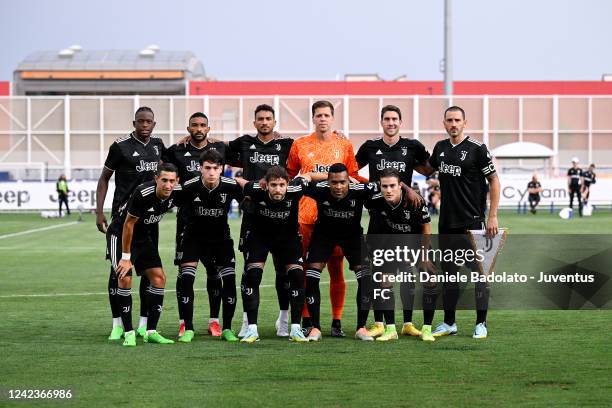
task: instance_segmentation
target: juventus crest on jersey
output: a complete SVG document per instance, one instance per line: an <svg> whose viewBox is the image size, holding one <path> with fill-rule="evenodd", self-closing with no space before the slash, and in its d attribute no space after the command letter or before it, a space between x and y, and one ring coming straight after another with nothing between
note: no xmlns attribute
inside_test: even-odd
<svg viewBox="0 0 612 408"><path fill-rule="evenodd" d="M484 220L487 190L486 178L496 172L492 162L492 158L486 146L468 136L458 145L453 145L448 138L438 142L435 146L429 160L431 165L439 172L441 194L440 225L446 228L460 228Z"/></svg>

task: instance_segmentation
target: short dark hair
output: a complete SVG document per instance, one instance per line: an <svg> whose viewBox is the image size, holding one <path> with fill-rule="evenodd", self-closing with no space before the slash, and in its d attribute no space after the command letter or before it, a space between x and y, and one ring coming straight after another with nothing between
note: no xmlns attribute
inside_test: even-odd
<svg viewBox="0 0 612 408"><path fill-rule="evenodd" d="M400 173L397 169L391 168L386 168L381 171L381 172L379 176L380 179L388 177L393 177L397 178L398 182L398 185L401 181L401 177Z"/></svg>
<svg viewBox="0 0 612 408"><path fill-rule="evenodd" d="M595 164L593 162L592 164L591 162L590 167L596 168Z"/></svg>
<svg viewBox="0 0 612 408"><path fill-rule="evenodd" d="M143 112L150 112L154 117L154 113L153 111L150 107L146 106L140 106L136 111L134 115L135 117L138 113Z"/></svg>
<svg viewBox="0 0 612 408"><path fill-rule="evenodd" d="M200 112L195 112L189 117L189 121L190 123L192 119L200 117L206 119L208 122L208 118L204 113Z"/></svg>
<svg viewBox="0 0 612 408"><path fill-rule="evenodd" d="M271 112L274 118L275 116L275 112L272 106L271 106L267 104L259 104L255 109L254 116L256 117L257 115L260 111Z"/></svg>
<svg viewBox="0 0 612 408"><path fill-rule="evenodd" d="M213 163L219 165L223 165L223 158L221 154L217 151L215 150L209 150L202 152L200 156L199 157L199 164L201 165L205 162Z"/></svg>
<svg viewBox="0 0 612 408"><path fill-rule="evenodd" d="M387 105L383 107L381 111L381 120L382 120L385 113L390 111L395 112L398 114L400 120L402 120L402 114L400 108L394 105Z"/></svg>
<svg viewBox="0 0 612 408"><path fill-rule="evenodd" d="M444 112L444 119L446 116L447 112L452 111L457 111L461 112L462 116L462 117L465 121L466 114L465 116L465 112L461 107L457 106L449 106Z"/></svg>
<svg viewBox="0 0 612 408"><path fill-rule="evenodd" d="M313 118L316 110L320 108L326 108L324 107L330 108L331 112L331 115L334 116L334 108L333 104L329 101L325 100L321 100L314 102L311 109Z"/></svg>
<svg viewBox="0 0 612 408"><path fill-rule="evenodd" d="M266 182L268 182L273 179L283 179L287 181L288 182L289 181L289 177L287 172L284 167L278 166L271 166L267 171L265 177Z"/></svg>
<svg viewBox="0 0 612 408"><path fill-rule="evenodd" d="M158 168L156 173L157 177L161 175L161 172L173 172L178 175L178 171L177 167L174 164L167 162L158 165Z"/></svg>
<svg viewBox="0 0 612 408"><path fill-rule="evenodd" d="M347 168L343 163L335 163L330 166L328 173L338 173L347 172L348 174L348 170Z"/></svg>

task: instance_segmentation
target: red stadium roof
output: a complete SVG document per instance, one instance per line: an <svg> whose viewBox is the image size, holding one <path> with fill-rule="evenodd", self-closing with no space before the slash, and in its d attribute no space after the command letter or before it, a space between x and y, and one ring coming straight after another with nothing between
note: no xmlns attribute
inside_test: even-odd
<svg viewBox="0 0 612 408"><path fill-rule="evenodd" d="M10 82L8 81L0 81L0 96L6 96L10 95Z"/></svg>
<svg viewBox="0 0 612 408"><path fill-rule="evenodd" d="M189 85L189 95L344 95L443 95L443 81L412 81L390 82L383 81L367 82L325 81L191 81ZM612 82L594 81L455 81L454 86L454 95L551 95L555 94L564 95L612 95Z"/></svg>

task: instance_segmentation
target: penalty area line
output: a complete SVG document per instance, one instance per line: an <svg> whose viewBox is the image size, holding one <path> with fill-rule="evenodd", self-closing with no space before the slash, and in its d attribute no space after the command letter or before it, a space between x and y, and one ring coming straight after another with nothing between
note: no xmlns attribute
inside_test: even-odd
<svg viewBox="0 0 612 408"><path fill-rule="evenodd" d="M78 221L73 221L71 222L55 225L39 228L12 233L6 234L4 235L0 235L0 240L30 234L59 228L74 225L78 223Z"/></svg>

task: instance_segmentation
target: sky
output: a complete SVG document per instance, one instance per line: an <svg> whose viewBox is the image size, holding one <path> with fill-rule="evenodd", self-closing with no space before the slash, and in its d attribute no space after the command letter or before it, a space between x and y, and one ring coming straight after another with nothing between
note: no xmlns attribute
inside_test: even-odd
<svg viewBox="0 0 612 408"><path fill-rule="evenodd" d="M341 80L345 74L375 73L388 80L404 75L410 80L443 80L439 62L443 57L444 38L443 33L444 0L337 0L317 1L265 0L164 0L52 0L0 0L0 80L12 80L13 71L25 56L39 50L59 50L77 43L85 49L140 49L155 43L165 50L190 50L203 62L207 75L222 80ZM453 60L454 80L600 80L603 73L612 73L612 24L608 21L612 13L612 0L452 0Z"/></svg>

